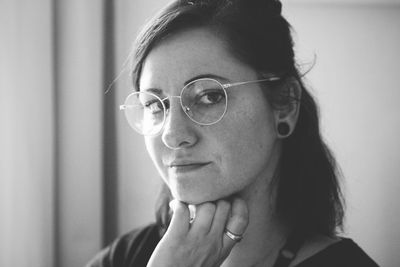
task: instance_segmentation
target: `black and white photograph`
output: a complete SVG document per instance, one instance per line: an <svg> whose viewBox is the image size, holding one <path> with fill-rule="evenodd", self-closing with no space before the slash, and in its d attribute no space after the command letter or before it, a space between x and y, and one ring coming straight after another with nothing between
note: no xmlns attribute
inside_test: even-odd
<svg viewBox="0 0 400 267"><path fill-rule="evenodd" d="M400 0L0 0L0 267L396 267L400 264Z"/></svg>

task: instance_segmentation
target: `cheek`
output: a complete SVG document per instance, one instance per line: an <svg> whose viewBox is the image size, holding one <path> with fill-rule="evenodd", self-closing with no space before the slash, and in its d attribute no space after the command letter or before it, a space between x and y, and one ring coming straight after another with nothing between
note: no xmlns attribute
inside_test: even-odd
<svg viewBox="0 0 400 267"><path fill-rule="evenodd" d="M163 177L165 180L166 171L163 165L161 156L162 154L162 147L163 149L161 138L159 137L145 137L145 145L148 153L155 166L159 172Z"/></svg>
<svg viewBox="0 0 400 267"><path fill-rule="evenodd" d="M220 153L222 154L221 163L224 173L228 176L256 177L259 173L266 171L272 155L275 153L275 145L277 141L274 124L274 119L272 113L267 109L261 109L263 113L253 111L253 110L237 113L235 117L226 122L230 126L225 128L230 130L223 133L219 138L219 142L221 149Z"/></svg>
<svg viewBox="0 0 400 267"><path fill-rule="evenodd" d="M233 159L240 166L253 165L251 164L260 161L262 161L268 157L271 152L275 142L275 139L272 132L270 131L268 127L252 127L252 125L248 125L249 127L242 129L237 129L229 138L225 138L225 140L230 141L226 143L227 150L231 152L225 154L229 159Z"/></svg>

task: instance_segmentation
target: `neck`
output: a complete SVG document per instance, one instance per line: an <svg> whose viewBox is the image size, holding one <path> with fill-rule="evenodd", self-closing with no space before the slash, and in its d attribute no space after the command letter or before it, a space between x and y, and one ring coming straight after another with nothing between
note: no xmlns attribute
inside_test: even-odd
<svg viewBox="0 0 400 267"><path fill-rule="evenodd" d="M264 177L272 177L272 175L264 176L257 181L249 188L240 193L239 196L247 202L249 213L249 224L240 243L236 244L227 258L221 266L228 267L273 266L277 258L279 251L286 241L290 228L282 223L277 217L274 212L275 202L275 195L270 187L270 180Z"/></svg>

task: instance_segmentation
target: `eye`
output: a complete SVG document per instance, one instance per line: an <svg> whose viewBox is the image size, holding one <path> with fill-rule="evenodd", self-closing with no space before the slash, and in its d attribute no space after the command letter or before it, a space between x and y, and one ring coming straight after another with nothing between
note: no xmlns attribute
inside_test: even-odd
<svg viewBox="0 0 400 267"><path fill-rule="evenodd" d="M156 114L162 112L163 112L163 107L162 103L158 100L150 100L152 101L147 101L144 105L144 110L145 108L146 112L150 112L152 114Z"/></svg>
<svg viewBox="0 0 400 267"><path fill-rule="evenodd" d="M197 95L196 99L196 103L198 104L211 105L220 103L224 98L225 96L223 91L222 90L214 89L207 89L209 90L204 90L199 94Z"/></svg>

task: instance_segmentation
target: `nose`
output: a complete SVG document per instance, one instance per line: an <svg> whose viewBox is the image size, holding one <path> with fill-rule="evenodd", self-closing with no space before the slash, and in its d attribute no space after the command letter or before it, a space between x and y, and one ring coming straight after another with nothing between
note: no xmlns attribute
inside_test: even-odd
<svg viewBox="0 0 400 267"><path fill-rule="evenodd" d="M180 101L180 97L176 95L176 97L170 97L170 103L165 122L164 127L162 134L162 141L168 148L176 150L176 149L187 148L197 144L198 138L195 127L192 122L184 112L181 106ZM176 101L171 101L175 98L176 98Z"/></svg>

